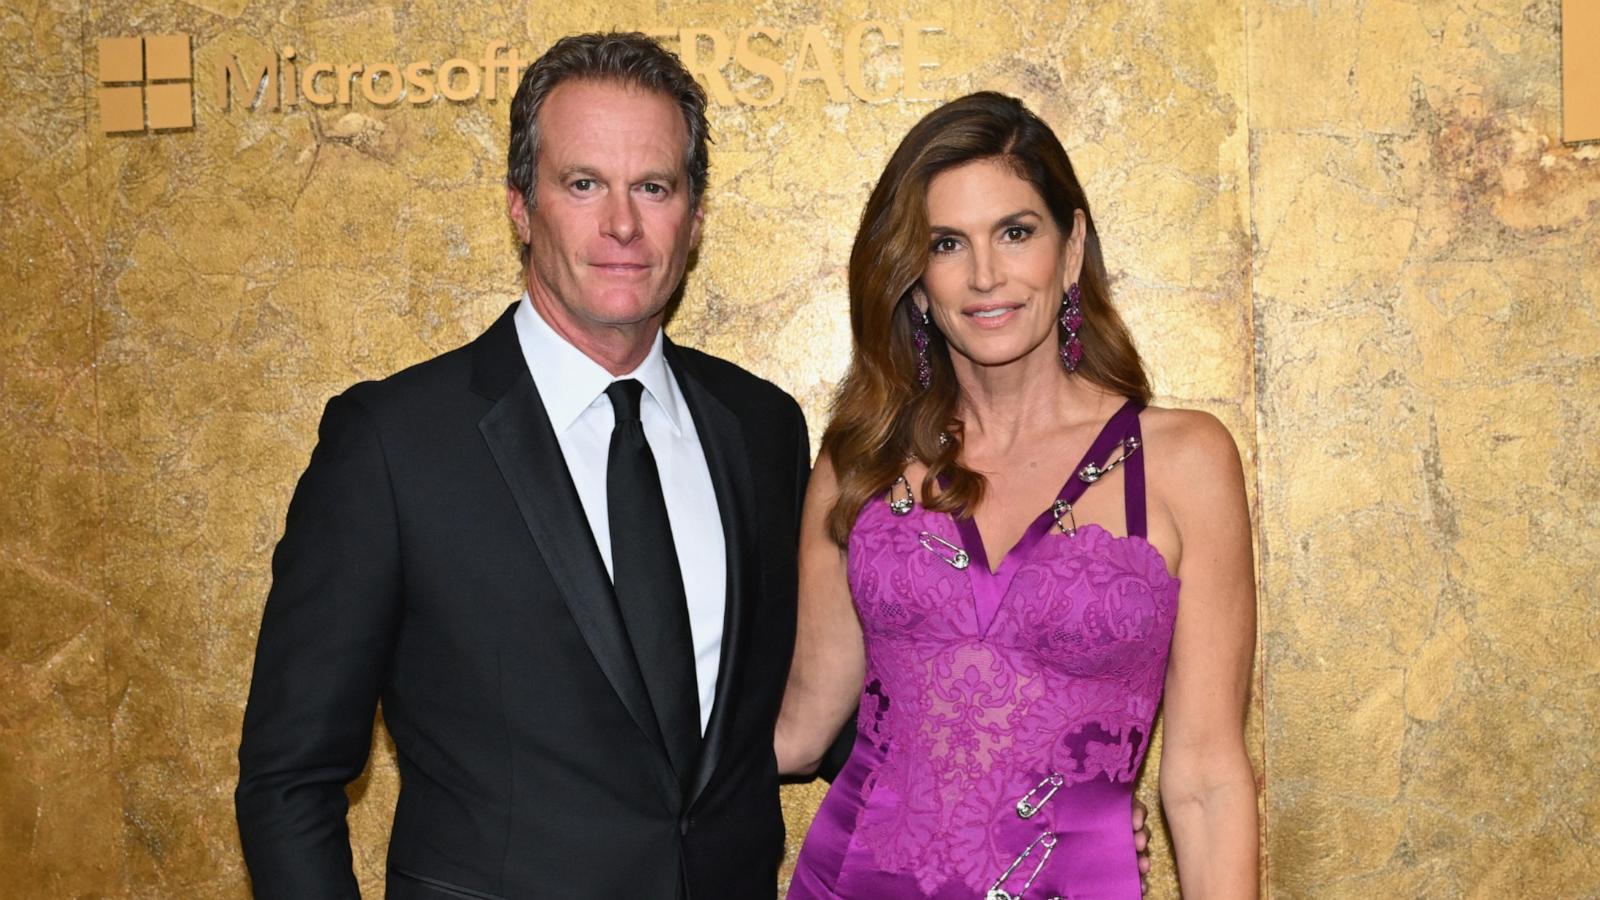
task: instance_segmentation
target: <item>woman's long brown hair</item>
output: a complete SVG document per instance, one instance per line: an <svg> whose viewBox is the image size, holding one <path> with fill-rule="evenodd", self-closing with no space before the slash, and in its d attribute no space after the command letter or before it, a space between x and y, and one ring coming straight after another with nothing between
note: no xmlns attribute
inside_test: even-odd
<svg viewBox="0 0 1600 900"><path fill-rule="evenodd" d="M951 102L926 115L901 141L869 198L854 244L848 269L853 356L834 401L831 420L822 441L838 478L838 497L826 520L830 537L843 547L863 506L890 486L912 456L929 466L920 491L930 509L969 515L983 497L985 478L959 463L963 432L957 413L959 392L945 340L930 321L931 386L919 387L911 321L913 288L926 269L931 240L925 202L929 183L940 172L980 159L1004 160L1041 195L1064 239L1073 232L1074 211L1082 210L1087 230L1080 284L1084 322L1079 332L1084 354L1077 375L1112 392L1145 402L1151 395L1148 380L1127 328L1111 304L1099 240L1087 200L1066 153L1053 131L1017 99L993 92L978 92ZM949 486L934 497L932 487L942 474Z"/></svg>

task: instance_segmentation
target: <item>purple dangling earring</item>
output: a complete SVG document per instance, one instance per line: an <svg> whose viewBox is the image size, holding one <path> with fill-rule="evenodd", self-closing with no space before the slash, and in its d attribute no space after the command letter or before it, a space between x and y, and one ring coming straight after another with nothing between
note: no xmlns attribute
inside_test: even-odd
<svg viewBox="0 0 1600 900"><path fill-rule="evenodd" d="M930 340L927 326L929 321L928 313L917 308L916 303L911 303L908 308L912 323L912 338L917 360L917 379L921 389L926 390L931 385L932 375L928 351Z"/></svg>
<svg viewBox="0 0 1600 900"><path fill-rule="evenodd" d="M1065 370L1070 374L1078 369L1083 357L1083 347L1078 334L1084 320L1081 309L1081 293L1077 282L1073 282L1064 294L1060 323L1066 334L1066 338L1060 345L1060 357Z"/></svg>

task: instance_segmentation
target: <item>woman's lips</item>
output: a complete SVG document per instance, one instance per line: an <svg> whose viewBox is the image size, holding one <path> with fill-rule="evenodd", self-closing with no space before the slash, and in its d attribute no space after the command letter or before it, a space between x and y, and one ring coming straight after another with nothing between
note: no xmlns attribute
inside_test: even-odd
<svg viewBox="0 0 1600 900"><path fill-rule="evenodd" d="M997 328L1001 327L1014 318L1016 313L1022 309L1025 304L986 304L966 307L962 311L963 316L975 325L981 328Z"/></svg>

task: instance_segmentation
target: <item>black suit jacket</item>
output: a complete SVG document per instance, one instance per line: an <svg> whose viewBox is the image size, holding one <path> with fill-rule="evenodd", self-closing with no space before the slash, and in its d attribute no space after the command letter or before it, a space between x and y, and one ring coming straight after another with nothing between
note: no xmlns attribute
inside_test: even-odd
<svg viewBox="0 0 1600 900"><path fill-rule="evenodd" d="M328 403L309 467L297 486L276 553L243 729L236 803L242 844L258 898L355 897L344 788L364 769L378 700L398 752L401 786L389 847L388 898L570 898L773 898L784 839L771 737L794 638L797 527L809 460L804 420L792 397L729 363L667 343L667 360L687 399L707 458L727 546L727 601L721 667L702 757L686 791L671 768L648 697L601 558L520 348L509 310L475 342L379 382L360 383Z"/></svg>

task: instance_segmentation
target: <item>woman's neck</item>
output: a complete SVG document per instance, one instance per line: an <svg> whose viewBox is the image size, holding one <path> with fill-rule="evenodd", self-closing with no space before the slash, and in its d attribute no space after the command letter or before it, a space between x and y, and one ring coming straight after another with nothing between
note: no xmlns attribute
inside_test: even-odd
<svg viewBox="0 0 1600 900"><path fill-rule="evenodd" d="M1053 342L1048 342L1019 360L999 366L982 366L953 353L951 362L963 396L957 410L965 429L964 446L988 458L1007 456L1015 447L1042 433L1099 422L1107 415L1105 407L1116 399L1111 393L1087 380L1069 375L1063 369Z"/></svg>

